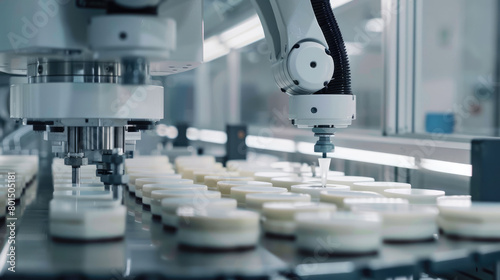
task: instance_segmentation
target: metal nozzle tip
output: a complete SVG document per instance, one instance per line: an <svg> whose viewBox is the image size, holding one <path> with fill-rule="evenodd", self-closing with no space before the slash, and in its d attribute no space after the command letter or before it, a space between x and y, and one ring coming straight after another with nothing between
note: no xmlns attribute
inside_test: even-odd
<svg viewBox="0 0 500 280"><path fill-rule="evenodd" d="M327 157L327 153L323 152L325 153L322 153L322 157L325 158Z"/></svg>

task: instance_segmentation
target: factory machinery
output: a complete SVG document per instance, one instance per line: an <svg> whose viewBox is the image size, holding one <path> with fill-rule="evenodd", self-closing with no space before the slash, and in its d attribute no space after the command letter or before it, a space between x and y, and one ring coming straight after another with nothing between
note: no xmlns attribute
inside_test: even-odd
<svg viewBox="0 0 500 280"><path fill-rule="evenodd" d="M16 199L18 211L7 217L7 223L17 221L17 229L5 228L5 244L0 254L0 273L4 279L130 279L246 279L321 279L326 276L341 279L376 278L420 275L421 271L448 278L459 270L474 271L479 269L489 277L499 277L500 244L490 241L463 241L441 238L422 243L384 244L373 255L302 254L286 239L261 238L252 250L217 252L178 247L174 233L165 230L153 215L155 191L145 187L158 181L132 177L133 162L144 164L136 169L151 175L153 171L180 181L175 184L186 182L186 163L179 159L174 169L171 163L159 161L159 169L133 158L136 141L141 139L141 131L152 129L163 116L163 90L151 77L175 74L197 68L203 61L203 6L200 0L22 0L1 0L0 7L2 18L0 48L0 71L11 74L10 112L12 117L40 132L51 144L52 153L60 160L41 162L41 167L52 172L39 172L33 161L7 157L0 159L1 175L7 181L13 178L12 171L19 178ZM318 139L313 150L323 157L334 150L332 139L336 129L348 127L356 117L356 99L351 90L349 63L342 37L328 0L252 0L263 27L270 52L270 60L277 85L289 97L289 119L295 127L310 129ZM83 202L77 197L69 204L56 204L66 193L75 194L84 185L95 184L112 195L110 200L101 201L97 194L89 193L97 202ZM128 213L115 234L107 231L106 217ZM76 207L101 211L75 221L67 217ZM227 166L223 175L230 179L235 176L230 172L257 171L254 167L248 169ZM299 172L317 184L317 176L299 168ZM10 250L8 236L16 237L16 250ZM57 182L70 184L57 190L47 187ZM249 181L258 176L255 172L242 177ZM327 175L329 160L322 160L323 169ZM211 170L222 168L208 159ZM76 230L81 224L90 226L91 230ZM206 179L197 183L214 184ZM14 266L10 263L14 251ZM202 162L208 158L195 158Z"/></svg>
<svg viewBox="0 0 500 280"><path fill-rule="evenodd" d="M104 183L117 185L125 183L126 179L121 172L117 158L133 150L135 141L141 136L136 131L152 128L154 122L163 118L163 88L151 82L151 76L175 74L195 68L203 62L202 1L75 1L44 1L21 4L17 1L3 1L2 9L8 17L12 10L21 16L23 25L10 20L0 30L7 39L1 42L2 72L27 75L27 78L15 79L11 87L11 116L33 126L35 130L44 132L45 138L53 143L53 152L64 158L67 165L72 167L74 184L79 182L80 165L97 164ZM351 91L348 60L339 29L326 1L313 1L314 5L307 1L253 1L261 19L271 51L271 61L275 78L281 90L289 95L291 120L297 127L310 128L319 137L315 151L325 154L334 150L330 140L335 128L347 127L355 117L355 98Z"/></svg>

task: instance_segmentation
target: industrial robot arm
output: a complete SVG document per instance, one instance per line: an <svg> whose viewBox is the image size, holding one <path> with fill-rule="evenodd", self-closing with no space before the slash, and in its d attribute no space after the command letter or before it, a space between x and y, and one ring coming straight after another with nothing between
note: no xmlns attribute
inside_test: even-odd
<svg viewBox="0 0 500 280"><path fill-rule="evenodd" d="M351 124L356 115L356 102L350 88L350 79L349 66L344 43L328 0L252 0L263 26L266 39L271 51L270 57L276 82L283 92L289 94L289 118L294 125L300 128L311 128L319 139L315 146L315 152L322 153L324 158L327 153L333 151L334 147L331 141L335 128L344 128Z"/></svg>
<svg viewBox="0 0 500 280"><path fill-rule="evenodd" d="M157 121L163 118L163 88L151 81L150 76L174 74L193 69L202 63L203 57L202 1L196 0L171 1L155 0L1 0L0 5L0 17L4 19L0 27L0 51L0 72L25 75L11 80L11 117L32 125L36 131L43 132L45 139L52 142L52 151L65 159L65 163L73 169L72 183L80 183L80 165L95 164L101 180L108 185L120 185L127 182L127 177L123 172L123 158L127 151L133 150L136 140L140 139L140 130L149 129Z"/></svg>
<svg viewBox="0 0 500 280"><path fill-rule="evenodd" d="M1 0L0 5L0 17L6 19L0 26L0 43L0 71L27 76L11 80L11 117L33 125L35 130L43 131L46 139L52 141L52 151L65 159L65 163L73 168L73 182L78 184L80 165L96 164L105 184L118 185L127 181L123 171L123 154L134 146L140 136L136 131L148 128L163 117L163 87L152 84L150 76L180 73L198 67L203 62L203 41L202 0L169 1L159 0ZM330 139L336 128L347 127L355 117L355 97L351 94L348 63L342 39L331 10L328 0L252 0L262 22L271 53L274 74L279 87L289 95L289 116L293 124L300 128L311 128L319 139L314 150L325 154L334 150Z"/></svg>

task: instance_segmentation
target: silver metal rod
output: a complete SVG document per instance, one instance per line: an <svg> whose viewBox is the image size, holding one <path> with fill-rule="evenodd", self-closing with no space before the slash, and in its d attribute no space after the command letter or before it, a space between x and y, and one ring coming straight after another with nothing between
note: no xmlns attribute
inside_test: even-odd
<svg viewBox="0 0 500 280"><path fill-rule="evenodd" d="M80 152L78 150L79 139L78 134L78 128L74 127L68 127L68 152L71 153L76 153Z"/></svg>
<svg viewBox="0 0 500 280"><path fill-rule="evenodd" d="M117 148L121 149L122 152L122 154L125 149L125 131L124 127L115 127L113 128L114 132L114 145L113 145L115 149Z"/></svg>
<svg viewBox="0 0 500 280"><path fill-rule="evenodd" d="M102 140L102 149L109 150L113 149L114 145L114 131L112 127L103 127L102 130L102 136L101 134Z"/></svg>
<svg viewBox="0 0 500 280"><path fill-rule="evenodd" d="M81 172L80 167L72 167L72 183L74 184L78 184L79 186L81 179Z"/></svg>
<svg viewBox="0 0 500 280"><path fill-rule="evenodd" d="M146 84L148 77L148 65L146 59L141 57L131 57L127 58L123 58L121 62L122 62L122 83L129 85L142 85Z"/></svg>

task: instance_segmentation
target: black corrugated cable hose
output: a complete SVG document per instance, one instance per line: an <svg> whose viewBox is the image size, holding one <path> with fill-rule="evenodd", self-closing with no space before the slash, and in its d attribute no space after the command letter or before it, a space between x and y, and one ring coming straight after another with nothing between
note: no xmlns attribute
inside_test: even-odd
<svg viewBox="0 0 500 280"><path fill-rule="evenodd" d="M327 42L329 50L333 59L335 67L332 79L330 81L326 87L314 94L352 94L350 68L345 45L343 38L334 15L329 0L311 0L311 2L315 16Z"/></svg>

